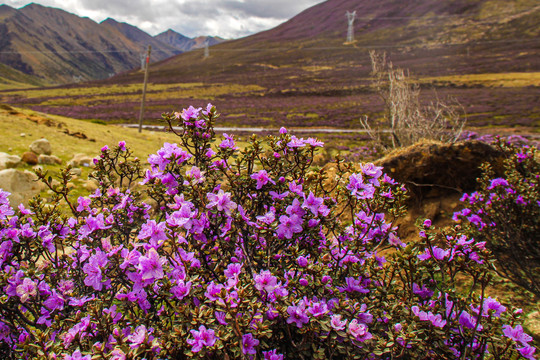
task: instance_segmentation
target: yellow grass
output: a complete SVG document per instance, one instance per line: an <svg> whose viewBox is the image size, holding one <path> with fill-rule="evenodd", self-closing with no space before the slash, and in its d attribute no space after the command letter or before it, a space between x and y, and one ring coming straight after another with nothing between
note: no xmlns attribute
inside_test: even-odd
<svg viewBox="0 0 540 360"><path fill-rule="evenodd" d="M427 83L450 83L456 85L484 86L487 87L517 87L540 86L540 72L526 72L520 73L517 72L513 73L496 73L474 74L457 75L434 77L426 77L419 79L420 82Z"/></svg>

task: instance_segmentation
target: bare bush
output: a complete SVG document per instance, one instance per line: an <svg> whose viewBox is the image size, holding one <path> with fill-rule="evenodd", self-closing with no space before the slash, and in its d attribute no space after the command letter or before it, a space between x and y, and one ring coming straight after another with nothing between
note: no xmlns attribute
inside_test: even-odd
<svg viewBox="0 0 540 360"><path fill-rule="evenodd" d="M360 120L362 125L367 131L369 136L380 145L386 148L393 148L411 145L422 139L438 140L444 143L453 143L459 138L466 123L463 107L455 100L442 101L437 98L427 105L421 105L420 100L420 86L411 80L409 74L402 69L394 67L392 63L386 59L386 54L369 51L372 65L372 73L376 90L385 103L385 112L383 121L375 124L366 117Z"/></svg>

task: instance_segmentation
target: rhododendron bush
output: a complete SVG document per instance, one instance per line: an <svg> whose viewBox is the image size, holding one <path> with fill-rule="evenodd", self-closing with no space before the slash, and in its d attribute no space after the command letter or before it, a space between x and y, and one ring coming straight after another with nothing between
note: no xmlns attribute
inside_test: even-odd
<svg viewBox="0 0 540 360"><path fill-rule="evenodd" d="M254 359L420 359L533 358L534 349L520 324L519 314L484 294L490 279L490 259L484 244L450 229L444 231L433 229L428 219L422 224L421 241L405 245L398 236L393 221L401 212L406 190L371 164L354 165L337 162L330 171L312 167L313 154L324 144L312 138L297 138L285 130L263 141L254 136L244 149L239 150L232 135L217 140L212 127L218 114L210 104L206 110L191 108L164 116L170 125L178 125L179 144L166 144L147 160L151 166L144 172L123 142L112 148L104 147L95 163L100 186L95 193L71 203L68 189L69 169L58 186L41 174L42 179L56 192L52 204L34 201L26 208L11 209L4 191L0 197L0 279L3 292L0 298L0 357L36 359L183 359L187 358ZM62 202L67 202L72 216L60 212ZM468 287L456 286L468 278Z"/></svg>

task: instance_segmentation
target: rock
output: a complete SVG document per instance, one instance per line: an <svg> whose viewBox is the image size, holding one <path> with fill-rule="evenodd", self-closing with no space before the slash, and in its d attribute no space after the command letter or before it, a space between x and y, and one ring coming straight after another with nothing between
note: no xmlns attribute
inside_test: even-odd
<svg viewBox="0 0 540 360"><path fill-rule="evenodd" d="M98 187L97 181L93 180L88 180L84 183L83 187L87 190L91 192L94 192Z"/></svg>
<svg viewBox="0 0 540 360"><path fill-rule="evenodd" d="M41 187L37 177L34 173L27 171L21 171L13 169L0 170L0 188L10 193L9 199L12 207L16 207L22 203L26 204L29 200L39 192Z"/></svg>
<svg viewBox="0 0 540 360"><path fill-rule="evenodd" d="M75 167L85 166L86 167L94 167L93 158L85 154L79 153L80 154L75 154L73 158L68 162L68 165Z"/></svg>
<svg viewBox="0 0 540 360"><path fill-rule="evenodd" d="M529 333L538 341L539 338L540 340L540 312L538 311L534 311L528 315L524 322L524 324Z"/></svg>
<svg viewBox="0 0 540 360"><path fill-rule="evenodd" d="M25 137L27 135L25 133L21 133L20 135L21 137Z"/></svg>
<svg viewBox="0 0 540 360"><path fill-rule="evenodd" d="M82 169L80 168L72 168L70 171L70 173L74 176L81 176L82 172Z"/></svg>
<svg viewBox="0 0 540 360"><path fill-rule="evenodd" d="M19 156L15 155L11 155L6 153L0 152L0 170L17 167L20 163L21 162L21 158Z"/></svg>
<svg viewBox="0 0 540 360"><path fill-rule="evenodd" d="M52 155L48 155L42 154L38 156L38 163L41 164L53 165L56 164L62 164L62 160L56 156Z"/></svg>
<svg viewBox="0 0 540 360"><path fill-rule="evenodd" d="M37 165L38 163L38 156L33 152L26 152L22 154L21 160L25 163L31 165Z"/></svg>
<svg viewBox="0 0 540 360"><path fill-rule="evenodd" d="M30 145L30 150L38 155L43 154L49 155L53 152L52 151L51 145L48 140L44 139L40 139L35 141Z"/></svg>

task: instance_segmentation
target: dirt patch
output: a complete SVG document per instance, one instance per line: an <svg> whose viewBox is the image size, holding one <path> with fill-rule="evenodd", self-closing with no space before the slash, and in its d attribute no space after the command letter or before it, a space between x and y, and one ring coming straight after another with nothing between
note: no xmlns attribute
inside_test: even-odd
<svg viewBox="0 0 540 360"><path fill-rule="evenodd" d="M477 179L481 174L480 165L486 162L491 163L496 173L502 169L503 153L491 145L480 141L471 140L452 144L444 144L436 142L422 142L393 152L374 163L378 166L382 166L387 174L407 186L410 191L412 201L419 205L425 198L439 198L471 191L475 189L477 184Z"/></svg>

